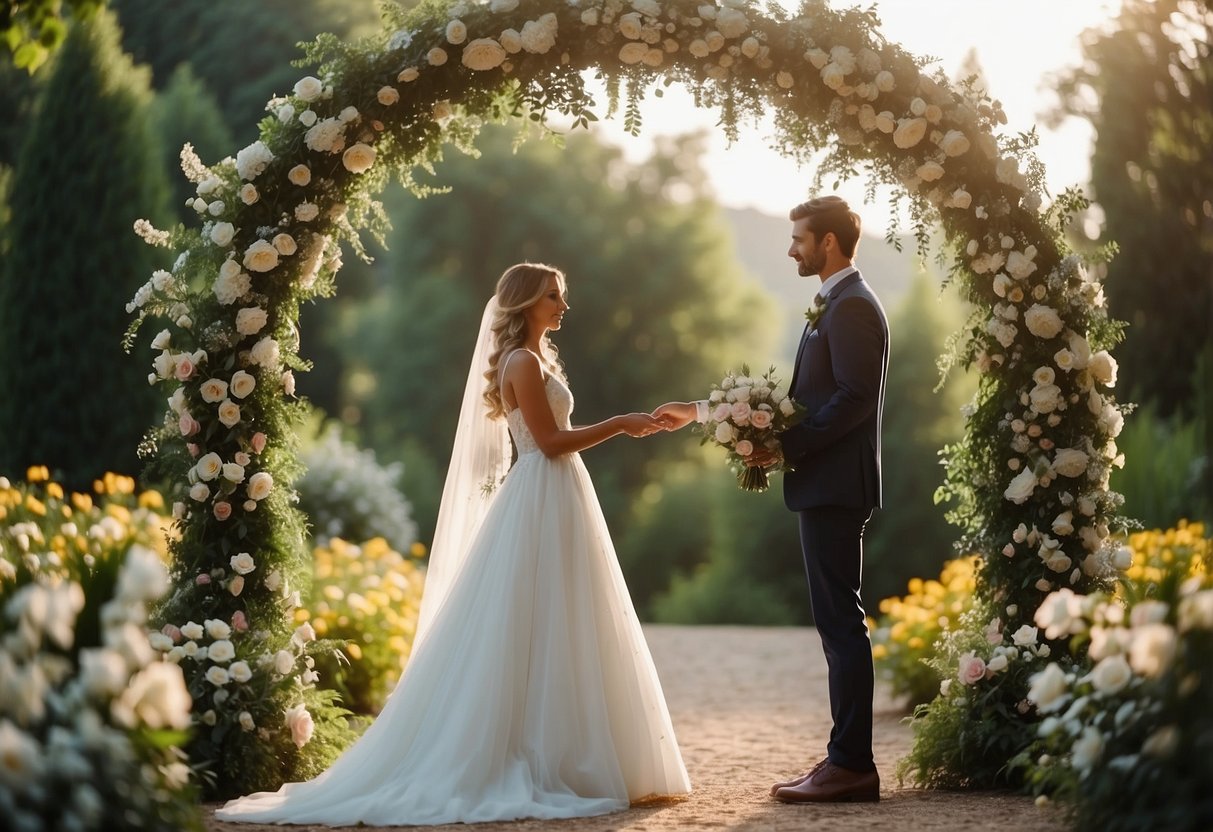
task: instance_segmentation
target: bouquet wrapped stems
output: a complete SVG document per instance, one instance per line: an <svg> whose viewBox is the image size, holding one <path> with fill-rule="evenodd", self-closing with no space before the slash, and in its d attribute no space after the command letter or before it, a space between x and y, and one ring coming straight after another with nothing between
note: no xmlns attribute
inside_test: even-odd
<svg viewBox="0 0 1213 832"><path fill-rule="evenodd" d="M770 484L767 469L760 466L743 466L738 473L738 482L741 489L747 491L760 493L768 490Z"/></svg>

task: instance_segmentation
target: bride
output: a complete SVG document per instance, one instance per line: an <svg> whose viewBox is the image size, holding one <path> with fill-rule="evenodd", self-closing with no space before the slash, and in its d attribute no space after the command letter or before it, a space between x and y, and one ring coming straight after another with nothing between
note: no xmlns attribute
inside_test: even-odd
<svg viewBox="0 0 1213 832"><path fill-rule="evenodd" d="M229 801L214 817L223 821L341 825L412 825L591 816L624 809L636 801L689 794L690 785L655 668L635 614L593 486L578 452L622 433L643 437L665 427L646 413L621 414L587 427L571 427L573 400L547 332L560 328L567 305L564 275L552 267L524 262L506 270L485 310L468 380L437 525L412 654L402 678L372 726L329 769L315 779ZM511 469L507 435L512 437L518 456Z"/></svg>

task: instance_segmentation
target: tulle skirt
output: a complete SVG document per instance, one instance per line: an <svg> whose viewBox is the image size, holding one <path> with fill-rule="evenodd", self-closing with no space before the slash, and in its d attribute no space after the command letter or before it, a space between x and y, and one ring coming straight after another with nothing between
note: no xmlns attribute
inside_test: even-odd
<svg viewBox="0 0 1213 832"><path fill-rule="evenodd" d="M691 789L661 688L588 473L577 453L550 459L535 451L521 456L504 480L456 582L377 720L329 769L315 779L229 801L215 816L222 821L340 825L414 825L591 816L624 809L637 800L685 795Z"/></svg>

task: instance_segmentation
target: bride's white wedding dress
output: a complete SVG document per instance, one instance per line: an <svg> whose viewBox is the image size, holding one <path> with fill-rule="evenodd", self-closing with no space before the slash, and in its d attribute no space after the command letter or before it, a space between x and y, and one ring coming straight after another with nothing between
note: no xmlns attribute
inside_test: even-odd
<svg viewBox="0 0 1213 832"><path fill-rule="evenodd" d="M684 795L691 790L656 671L627 590L591 480L578 453L547 458L537 446L517 408L506 417L519 458L500 485L456 579L379 716L356 743L318 778L228 802L215 816L224 821L342 825L412 825L588 816L617 811L645 798ZM558 425L568 428L574 399L560 378L546 377L547 396Z"/></svg>

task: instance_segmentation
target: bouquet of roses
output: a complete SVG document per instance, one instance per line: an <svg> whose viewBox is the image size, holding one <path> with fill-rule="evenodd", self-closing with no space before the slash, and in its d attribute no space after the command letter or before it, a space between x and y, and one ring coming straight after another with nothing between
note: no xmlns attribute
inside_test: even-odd
<svg viewBox="0 0 1213 832"><path fill-rule="evenodd" d="M702 424L703 442L713 442L727 450L729 464L737 471L739 486L746 491L765 491L769 486L767 468L746 466L744 459L761 446L779 455L780 447L777 434L796 423L803 416L804 408L779 388L779 381L772 366L762 377L751 377L749 368L743 365L740 373L730 373L714 386L708 398L708 419ZM781 462L775 467L782 469L785 463Z"/></svg>

